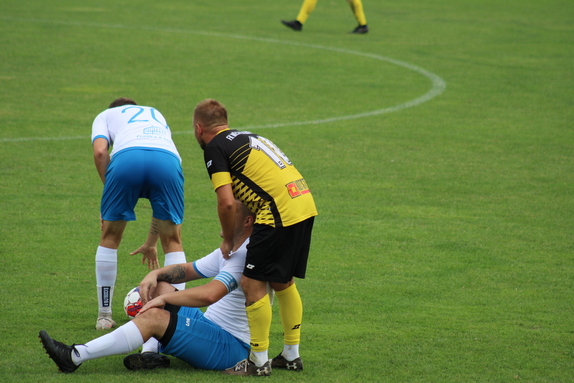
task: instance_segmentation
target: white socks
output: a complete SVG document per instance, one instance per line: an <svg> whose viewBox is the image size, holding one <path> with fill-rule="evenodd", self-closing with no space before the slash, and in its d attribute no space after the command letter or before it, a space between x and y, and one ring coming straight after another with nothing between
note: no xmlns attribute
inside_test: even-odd
<svg viewBox="0 0 574 383"><path fill-rule="evenodd" d="M112 300L117 274L117 249L112 249L98 246L95 259L96 267L95 266L98 300L99 316L111 318L112 310ZM168 266L174 264L186 263L185 252L172 252L165 254L165 259L164 266ZM179 290L185 290L185 283L181 283L172 285Z"/></svg>
<svg viewBox="0 0 574 383"><path fill-rule="evenodd" d="M98 246L96 254L96 277L98 297L99 314L104 314L111 317L113 292L117 274L117 249L111 249L99 246Z"/></svg>
<svg viewBox="0 0 574 383"><path fill-rule="evenodd" d="M159 353L160 348L160 344L158 340L156 338L152 337L150 339L143 344L141 352L142 353L148 352Z"/></svg>
<svg viewBox="0 0 574 383"><path fill-rule="evenodd" d="M172 252L165 254L165 256L164 267L176 264L186 263L186 259L185 254L184 252ZM171 284L180 291L185 289L185 283L180 283L176 284Z"/></svg>
<svg viewBox="0 0 574 383"><path fill-rule="evenodd" d="M300 356L299 353L299 346L298 344L296 345L284 345L284 348L281 354L288 361L292 361Z"/></svg>
<svg viewBox="0 0 574 383"><path fill-rule="evenodd" d="M257 352L251 351L249 360L250 359L256 366L260 367L262 366L269 360L268 356L268 352L267 350L265 351Z"/></svg>
<svg viewBox="0 0 574 383"><path fill-rule="evenodd" d="M138 327L132 321L107 334L93 340L83 345L75 345L77 352L72 352L72 359L75 364L78 365L85 361L113 355L126 354L139 348L143 343L143 339Z"/></svg>

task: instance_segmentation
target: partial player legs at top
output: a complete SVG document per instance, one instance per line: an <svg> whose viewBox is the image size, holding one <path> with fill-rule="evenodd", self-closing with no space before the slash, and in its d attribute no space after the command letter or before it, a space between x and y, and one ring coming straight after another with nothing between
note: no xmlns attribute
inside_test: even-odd
<svg viewBox="0 0 574 383"><path fill-rule="evenodd" d="M317 0L304 0L304 1L298 15L296 19L298 21L302 24L304 24L310 15L314 10L316 6L317 2Z"/></svg>
<svg viewBox="0 0 574 383"><path fill-rule="evenodd" d="M301 31L305 22L306 22L308 18L315 8L318 0L304 0L304 1L295 20L288 21L282 20L281 22L286 26L296 31ZM369 29L367 25L366 17L363 8L362 0L347 0L358 24L356 28L349 33L362 34L368 33Z"/></svg>

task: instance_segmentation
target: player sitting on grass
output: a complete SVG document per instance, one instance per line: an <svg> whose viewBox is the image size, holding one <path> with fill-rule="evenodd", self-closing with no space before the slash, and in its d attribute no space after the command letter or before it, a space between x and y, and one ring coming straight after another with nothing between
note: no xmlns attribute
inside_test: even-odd
<svg viewBox="0 0 574 383"><path fill-rule="evenodd" d="M226 370L248 357L250 335L245 309L245 299L240 282L245 263L246 248L252 229L255 215L237 200L237 217L235 225L234 243L239 244L233 250L235 255L227 262L219 249L201 259L191 263L173 265L152 271L143 279L139 286L144 307L134 319L112 332L81 345L66 345L53 339L44 331L40 331L41 342L49 355L64 374L74 372L82 362L93 359L132 352L152 338L159 340L159 349L162 353L174 356L197 368L213 370ZM124 357L124 365L130 370L149 369L169 366L169 358L156 352L141 352ZM178 283L209 277L216 277L206 284L180 291L176 290L170 283ZM209 306L204 315L197 307Z"/></svg>

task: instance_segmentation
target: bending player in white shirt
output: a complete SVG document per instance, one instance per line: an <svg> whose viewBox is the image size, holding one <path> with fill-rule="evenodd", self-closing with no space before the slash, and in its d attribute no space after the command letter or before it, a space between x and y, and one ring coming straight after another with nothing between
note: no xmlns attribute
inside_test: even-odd
<svg viewBox="0 0 574 383"><path fill-rule="evenodd" d="M93 359L132 352L146 342L144 349L150 349L150 344L159 339L159 351L183 360L196 368L214 370L225 370L248 357L250 336L245 309L245 298L239 283L244 269L246 250L255 216L237 200L237 219L235 225L234 243L239 244L229 260L224 259L219 249L194 262L174 265L151 271L140 283L140 291L144 306L136 318L111 332L84 344L68 346L51 338L44 330L40 331L40 337L44 348L62 372L73 373L81 363ZM169 358L156 352L141 352L124 357L124 365L128 368L134 370L169 366ZM176 292L172 284L210 277L215 278L203 285ZM204 315L198 307L209 306Z"/></svg>
<svg viewBox="0 0 574 383"><path fill-rule="evenodd" d="M152 220L148 240L139 248L130 254L142 253L142 263L147 263L150 270L159 268L156 246L159 238L165 255L164 266L186 262L181 239L181 226L184 215L184 177L181 165L181 158L171 137L171 131L163 115L156 108L138 105L133 99L120 98L113 101L108 108L96 117L92 125L92 142L95 167L104 185L100 207L102 232L96 254L96 280L98 300L98 315L96 323L96 330L108 330L116 325L112 317L112 303L118 268L118 251L127 223L136 219L134 208L141 197L149 200L152 208ZM185 283L174 287L182 291L185 287Z"/></svg>

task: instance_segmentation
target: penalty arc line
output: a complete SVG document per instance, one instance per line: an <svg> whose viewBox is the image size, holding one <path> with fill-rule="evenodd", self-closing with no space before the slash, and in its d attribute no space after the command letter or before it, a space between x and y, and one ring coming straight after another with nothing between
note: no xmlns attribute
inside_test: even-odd
<svg viewBox="0 0 574 383"><path fill-rule="evenodd" d="M422 75L431 81L432 87L428 92L421 96L401 104L376 110L350 115L313 120L269 124L256 126L236 127L241 130L250 129L278 128L289 126L315 125L374 116L398 111L420 105L436 97L445 91L446 83L441 77L420 67L401 61L379 55L341 48L281 40L240 35L169 28L145 27L136 27L114 24L86 23L5 17L0 17L0 20L43 23L70 25L84 27L108 28L154 31L161 32L203 35L210 37L230 38L294 46L313 49L318 49L352 55L366 57L399 66ZM86 139L86 136L71 136L67 137L36 137L6 138L0 139L1 142L41 141ZM192 130L186 131L172 132L172 134L190 134Z"/></svg>

